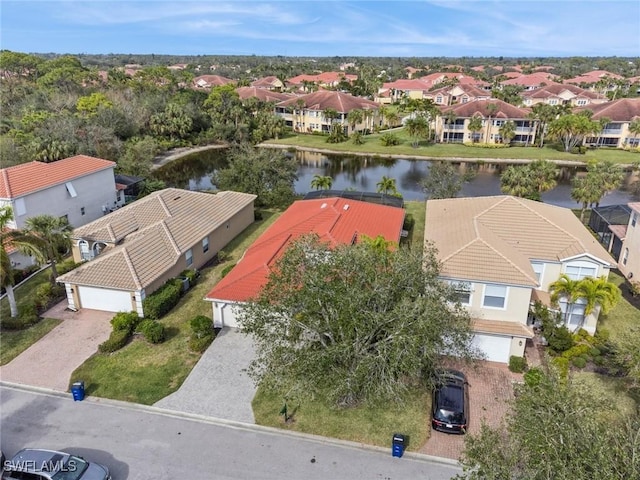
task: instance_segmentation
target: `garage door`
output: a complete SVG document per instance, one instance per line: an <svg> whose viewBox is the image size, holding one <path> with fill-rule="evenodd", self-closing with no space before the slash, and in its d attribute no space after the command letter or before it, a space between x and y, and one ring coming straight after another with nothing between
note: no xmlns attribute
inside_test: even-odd
<svg viewBox="0 0 640 480"><path fill-rule="evenodd" d="M498 336L483 334L475 334L472 344L480 349L486 356L486 360L497 362L508 363L510 355L511 337Z"/></svg>
<svg viewBox="0 0 640 480"><path fill-rule="evenodd" d="M131 293L127 292L90 287L80 286L78 288L81 308L101 310L115 312L125 311L128 312L132 310Z"/></svg>

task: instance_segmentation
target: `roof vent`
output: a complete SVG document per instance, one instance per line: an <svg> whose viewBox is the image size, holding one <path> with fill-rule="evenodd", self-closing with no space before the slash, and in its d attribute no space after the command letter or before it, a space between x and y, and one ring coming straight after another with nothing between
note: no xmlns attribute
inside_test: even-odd
<svg viewBox="0 0 640 480"><path fill-rule="evenodd" d="M344 211L345 209L345 211L349 209L349 204L345 204L343 208Z"/></svg>
<svg viewBox="0 0 640 480"><path fill-rule="evenodd" d="M323 209L327 207L327 203L323 203L320 208Z"/></svg>

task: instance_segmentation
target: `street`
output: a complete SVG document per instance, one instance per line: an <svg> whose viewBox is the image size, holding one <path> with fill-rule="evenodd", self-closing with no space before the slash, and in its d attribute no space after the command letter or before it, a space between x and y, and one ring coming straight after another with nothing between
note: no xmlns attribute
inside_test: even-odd
<svg viewBox="0 0 640 480"><path fill-rule="evenodd" d="M401 459L391 457L391 451L362 448L346 442L327 441L241 424L227 424L205 419L186 418L151 408L93 398L75 403L71 397L24 390L2 384L0 388L1 419L0 440L2 450L8 458L25 446L68 451L109 467L114 480L171 479L205 480L216 479L389 479L415 479L434 480L449 479L461 471L457 467L408 453Z"/></svg>

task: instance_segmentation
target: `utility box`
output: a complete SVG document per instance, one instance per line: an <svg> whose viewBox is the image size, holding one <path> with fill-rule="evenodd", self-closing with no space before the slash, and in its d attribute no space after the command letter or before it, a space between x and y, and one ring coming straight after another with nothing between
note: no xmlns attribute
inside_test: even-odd
<svg viewBox="0 0 640 480"><path fill-rule="evenodd" d="M74 401L81 401L84 399L85 395L85 391L84 382L80 381L72 384L71 390L73 397Z"/></svg>
<svg viewBox="0 0 640 480"><path fill-rule="evenodd" d="M400 458L403 456L404 451L406 447L406 436L402 434L395 433L392 438L392 456Z"/></svg>

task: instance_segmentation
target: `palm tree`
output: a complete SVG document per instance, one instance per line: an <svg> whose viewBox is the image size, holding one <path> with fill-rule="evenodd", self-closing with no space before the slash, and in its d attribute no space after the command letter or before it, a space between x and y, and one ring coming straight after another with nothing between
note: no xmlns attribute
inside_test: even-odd
<svg viewBox="0 0 640 480"><path fill-rule="evenodd" d="M602 312L606 314L618 303L622 295L618 286L607 280L604 276L599 278L586 277L579 282L577 297L586 301L584 314L587 316L592 313L597 306L600 306Z"/></svg>
<svg viewBox="0 0 640 480"><path fill-rule="evenodd" d="M18 317L18 309L13 288L14 284L14 270L9 255L9 251L15 249L20 249L24 247L35 247L44 248L43 243L41 239L21 230L7 228L13 217L13 212L11 206L5 206L0 208L0 281L2 286L6 291L10 307L10 314L12 318Z"/></svg>
<svg viewBox="0 0 640 480"><path fill-rule="evenodd" d="M472 139L475 144L479 141L479 137L477 134L482 131L483 127L483 122L482 117L478 115L474 115L470 120L468 124L468 128L472 133Z"/></svg>
<svg viewBox="0 0 640 480"><path fill-rule="evenodd" d="M531 197L535 197L535 191L532 185L531 170L525 166L520 167L512 166L508 166L502 173L500 177L501 189L502 192L506 194L524 198L538 199Z"/></svg>
<svg viewBox="0 0 640 480"><path fill-rule="evenodd" d="M559 113L555 107L551 105L543 103L539 103L534 105L529 115L530 118L538 121L539 133L538 131L539 143L538 147L542 148L548 124L556 118Z"/></svg>
<svg viewBox="0 0 640 480"><path fill-rule="evenodd" d="M530 171L530 175L533 180L537 192L542 193L551 190L556 187L559 171L556 165L550 161L546 160L536 160L527 166Z"/></svg>
<svg viewBox="0 0 640 480"><path fill-rule="evenodd" d="M511 141L514 137L516 128L515 122L509 120L502 124L499 129L499 133L501 137L503 143L510 145Z"/></svg>
<svg viewBox="0 0 640 480"><path fill-rule="evenodd" d="M444 117L445 123L448 127L446 140L446 143L449 143L451 134L451 130L450 132L451 127L455 122L457 118L456 113L452 110L450 110L445 113Z"/></svg>
<svg viewBox="0 0 640 480"><path fill-rule="evenodd" d="M633 135L633 141L634 139L633 145L637 147L639 143L635 141L640 134L640 119L636 119L630 123L628 128L629 132L629 133Z"/></svg>
<svg viewBox="0 0 640 480"><path fill-rule="evenodd" d="M359 109L354 109L347 113L347 122L351 127L352 132L355 131L357 125L363 122L364 114L363 110Z"/></svg>
<svg viewBox="0 0 640 480"><path fill-rule="evenodd" d="M340 117L340 114L336 110L331 108L328 108L323 111L323 115L325 119L325 121L329 124L328 127L329 132L332 132L331 131L334 121Z"/></svg>
<svg viewBox="0 0 640 480"><path fill-rule="evenodd" d="M333 180L330 176L323 176L316 174L313 178L311 182L311 187L317 190L327 190L331 188Z"/></svg>
<svg viewBox="0 0 640 480"><path fill-rule="evenodd" d="M487 130L485 138L485 143L489 143L488 142L490 135L492 120L492 118L500 108L494 103L489 103L486 108L488 117L487 120Z"/></svg>
<svg viewBox="0 0 640 480"><path fill-rule="evenodd" d="M51 273L50 280L52 285L54 285L58 275L56 265L57 262L63 258L61 252L67 252L71 246L71 235L73 228L69 223L67 217L56 217L44 214L28 218L25 223L24 232L39 238L43 241L39 246L28 245L21 248L25 253L42 258L51 264Z"/></svg>
<svg viewBox="0 0 640 480"><path fill-rule="evenodd" d="M564 314L564 323L566 324L572 312L574 303L580 298L580 281L571 279L567 274L561 274L558 280L552 283L549 287L551 294L551 300L553 304L557 305L559 300L562 299L566 301L567 305Z"/></svg>
<svg viewBox="0 0 640 480"><path fill-rule="evenodd" d="M386 110L385 115L386 120L387 118L388 126L391 127L395 126L398 124L400 117L399 115L396 107L391 107Z"/></svg>
<svg viewBox="0 0 640 480"><path fill-rule="evenodd" d="M373 238L363 234L358 237L361 242L369 247L378 254L386 257L392 248L397 246L396 242L390 240L386 240L383 235L378 235L377 237Z"/></svg>
<svg viewBox="0 0 640 480"><path fill-rule="evenodd" d="M426 118L420 115L407 119L405 123L405 127L409 136L413 138L412 147L416 149L419 145L419 139L424 138L427 134L429 130L428 124Z"/></svg>
<svg viewBox="0 0 640 480"><path fill-rule="evenodd" d="M573 187L571 191L571 198L581 205L581 210L580 219L583 224L584 222L584 216L587 208L600 200L602 196L598 185L589 178L585 177L575 177L573 180Z"/></svg>
<svg viewBox="0 0 640 480"><path fill-rule="evenodd" d="M377 192L380 193L389 194L389 193L393 194L397 192L396 184L396 180L387 176L383 176L381 180L376 184L378 188L377 187Z"/></svg>

